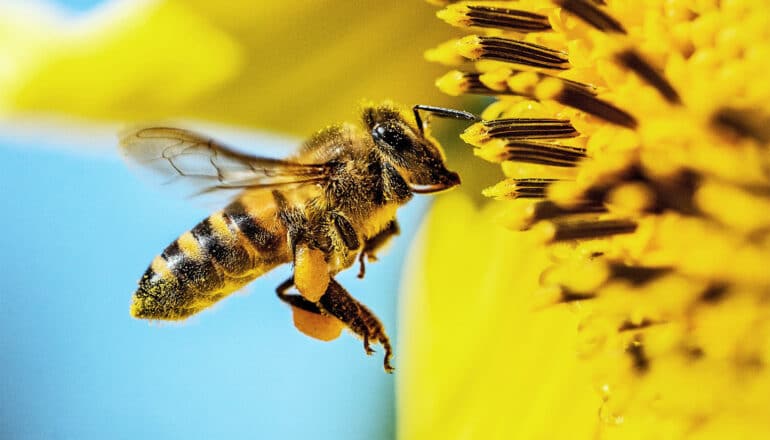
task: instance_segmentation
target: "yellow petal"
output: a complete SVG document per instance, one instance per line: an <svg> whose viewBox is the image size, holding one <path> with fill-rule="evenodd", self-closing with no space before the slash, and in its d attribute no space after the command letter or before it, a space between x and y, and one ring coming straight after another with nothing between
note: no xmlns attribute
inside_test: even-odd
<svg viewBox="0 0 770 440"><path fill-rule="evenodd" d="M0 116L8 117L42 113L103 121L126 121L184 117L281 131L305 136L330 123L356 118L360 99L392 99L406 104L427 103L435 104L448 101L431 86L441 69L422 62L423 49L451 32L434 25L430 6L416 2L407 13L396 3L387 7L373 0L351 3L309 1L256 3L248 1L215 2L166 0L158 1L118 2L72 23L45 11L0 6Z"/></svg>
<svg viewBox="0 0 770 440"><path fill-rule="evenodd" d="M400 439L449 438L509 439L514 438L590 438L596 427L597 408L601 406L600 394L592 390L586 370L575 356L577 337L577 317L564 306L538 308L538 275L547 262L545 252L524 235L511 233L495 224L496 206L478 212L463 193L456 192L440 198L421 229L416 246L407 264L408 271L403 288L399 355L401 367L397 382L399 433Z"/></svg>

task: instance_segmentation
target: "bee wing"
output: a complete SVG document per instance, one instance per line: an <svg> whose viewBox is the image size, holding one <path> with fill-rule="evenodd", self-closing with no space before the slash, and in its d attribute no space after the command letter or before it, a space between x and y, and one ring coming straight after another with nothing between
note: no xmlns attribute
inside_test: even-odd
<svg viewBox="0 0 770 440"><path fill-rule="evenodd" d="M252 189L324 182L328 176L328 167L323 164L303 164L290 161L254 156L238 152L202 135L183 129L163 127L152 127L131 130L121 134L120 139L121 150L127 161L163 179L162 184L172 184L180 180L193 188L192 195L199 195L222 189Z"/></svg>

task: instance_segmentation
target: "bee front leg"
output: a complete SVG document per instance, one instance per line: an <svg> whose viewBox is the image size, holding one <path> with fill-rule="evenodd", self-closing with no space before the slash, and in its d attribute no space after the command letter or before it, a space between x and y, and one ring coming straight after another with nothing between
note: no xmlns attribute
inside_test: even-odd
<svg viewBox="0 0 770 440"><path fill-rule="evenodd" d="M397 220L394 219L380 232L366 240L360 254L358 259L360 264L360 268L357 277L360 278L364 278L365 272L365 259L369 261L377 261L376 253L384 247L389 242L391 238L399 234L400 230Z"/></svg>
<svg viewBox="0 0 770 440"><path fill-rule="evenodd" d="M353 297L335 280L331 279L326 293L321 297L319 304L323 309L341 321L352 331L363 338L365 351L370 355L373 351L370 346L370 342L380 343L385 350L384 367L387 372L392 372L393 368L390 363L392 356L392 348L388 337L381 322L371 311Z"/></svg>

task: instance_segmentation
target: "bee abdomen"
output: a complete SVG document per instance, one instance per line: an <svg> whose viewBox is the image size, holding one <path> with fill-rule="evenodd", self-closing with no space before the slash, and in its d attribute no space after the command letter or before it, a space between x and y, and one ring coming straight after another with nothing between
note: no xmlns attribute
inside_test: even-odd
<svg viewBox="0 0 770 440"><path fill-rule="evenodd" d="M278 226L277 219L273 218L263 219L258 218L253 214L249 213L241 202L235 201L226 207L222 213L225 220L229 222L237 228L250 245L260 256L269 258L275 254L282 253L281 245L285 245L284 239L285 230L281 228L277 228L269 229L264 222L269 221L272 226Z"/></svg>
<svg viewBox="0 0 770 440"><path fill-rule="evenodd" d="M241 243L228 217L224 216L219 212L196 225L191 231L204 254L222 268L225 273L236 276L250 269L250 256L247 250Z"/></svg>
<svg viewBox="0 0 770 440"><path fill-rule="evenodd" d="M192 233L188 231L165 249L162 254L155 258L139 282L139 287L135 293L131 311L135 317L151 319L182 319L206 307L216 301L215 295L225 286L225 278L223 272L215 266L214 261L206 257Z"/></svg>
<svg viewBox="0 0 770 440"><path fill-rule="evenodd" d="M156 257L141 279L131 309L132 315L139 318L170 320L183 319L208 307L279 264L288 261L285 240L285 231L265 228L236 201L223 211L212 215L181 236Z"/></svg>

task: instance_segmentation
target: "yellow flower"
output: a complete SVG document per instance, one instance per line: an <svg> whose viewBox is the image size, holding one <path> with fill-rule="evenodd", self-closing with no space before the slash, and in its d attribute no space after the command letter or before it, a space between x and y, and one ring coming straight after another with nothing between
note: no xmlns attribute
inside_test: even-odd
<svg viewBox="0 0 770 440"><path fill-rule="evenodd" d="M770 433L770 333L768 297L770 277L763 263L770 257L768 161L770 82L764 80L770 64L770 18L762 2L746 0L524 0L451 3L438 14L446 22L476 32L428 51L427 58L457 68L440 78L437 86L449 95L477 94L497 97L463 136L480 158L501 164L507 178L484 193L502 200L478 212L462 194L450 194L437 204L422 231L423 250L412 256L404 300L399 355L399 437L404 438L766 438ZM349 119L362 98L441 104L423 78L435 75L418 60L420 49L440 39L446 28L426 23L425 5L415 1L407 12L370 0L350 4L306 1L292 2L291 13L280 2L145 1L120 3L73 23L31 9L0 5L0 114L4 119L43 114L101 121L193 118L305 135L330 122ZM529 233L507 232L500 224Z"/></svg>
<svg viewBox="0 0 770 440"><path fill-rule="evenodd" d="M392 99L407 103L435 103L447 100L429 84L441 70L427 66L422 59L423 48L449 33L444 29L428 26L431 20L430 6L417 3L411 13L370 0L348 3L303 0L286 5L280 2L148 0L111 2L93 13L77 19L64 19L46 8L20 7L18 2L0 5L0 115L3 119L42 115L74 117L84 121L142 121L169 118L190 118L282 132L304 137L328 124L353 119L361 99Z"/></svg>
<svg viewBox="0 0 770 440"><path fill-rule="evenodd" d="M497 98L462 136L480 158L501 163L506 179L484 192L501 201L479 215L471 214L467 201L451 197L438 204L423 228L424 252L416 257L404 297L399 413L401 439L417 439L437 433L440 438L763 438L770 436L770 270L770 221L769 124L770 15L761 1L650 0L523 0L519 1L451 3L437 14L444 21L474 32L426 52L429 59L457 67L436 82L448 95L479 94ZM495 222L525 232L501 232L490 224Z"/></svg>

